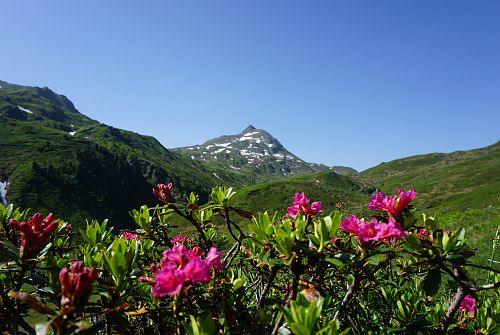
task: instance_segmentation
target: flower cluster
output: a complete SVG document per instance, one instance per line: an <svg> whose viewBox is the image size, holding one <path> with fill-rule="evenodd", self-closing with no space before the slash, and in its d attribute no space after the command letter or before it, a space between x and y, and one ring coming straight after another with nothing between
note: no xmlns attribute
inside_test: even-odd
<svg viewBox="0 0 500 335"><path fill-rule="evenodd" d="M474 297L470 295L466 295L462 301L459 307L459 309L460 311L465 310L469 312L472 316L475 316L476 300Z"/></svg>
<svg viewBox="0 0 500 335"><path fill-rule="evenodd" d="M371 200L368 206L369 209L374 210L380 210L385 211L392 217L396 219L401 219L401 216L404 210L416 196L416 191L411 189L407 191L401 190L398 191L398 196L388 196L381 192L378 192L375 196L371 197Z"/></svg>
<svg viewBox="0 0 500 335"><path fill-rule="evenodd" d="M174 295L180 292L184 286L201 282L208 283L212 278L210 272L214 266L222 270L221 258L221 254L216 247L211 247L205 258L201 258L203 254L202 250L198 246L189 251L184 244L177 244L170 250L163 251L163 259L160 267L152 265L151 270L155 276L153 291L153 295L157 298L162 298L168 295Z"/></svg>
<svg viewBox="0 0 500 335"><path fill-rule="evenodd" d="M164 184L159 184L157 185L157 189L153 189L153 194L161 201L166 204L174 203L176 201L175 200L172 194L173 185L174 184L170 183L166 185Z"/></svg>
<svg viewBox="0 0 500 335"><path fill-rule="evenodd" d="M366 223L362 220L358 219L354 214L341 222L340 227L358 237L359 241L363 244L373 241L385 240L391 238L403 238L407 233L400 225L394 222L392 218L389 218L389 223L380 222L374 218L368 223Z"/></svg>
<svg viewBox="0 0 500 335"><path fill-rule="evenodd" d="M170 243L175 244L179 243L183 243L187 241L187 238L188 237L179 235L175 237L170 240Z"/></svg>
<svg viewBox="0 0 500 335"><path fill-rule="evenodd" d="M131 240L135 239L140 240L140 235L136 233L132 233L127 231L124 231L121 236L125 239L127 240Z"/></svg>
<svg viewBox="0 0 500 335"><path fill-rule="evenodd" d="M88 269L90 268L84 266L81 262L77 261L71 266L69 272L67 268L62 269L59 274L59 281L61 285L62 294L61 303L61 308L68 314L82 311L92 293L92 285L97 277L98 272L96 268Z"/></svg>
<svg viewBox="0 0 500 335"><path fill-rule="evenodd" d="M45 219L41 213L37 213L28 219L28 222L19 222L15 220L9 220L12 227L20 232L21 238L21 244L20 253L21 259L30 259L35 257L47 244L51 234L58 228L58 222L54 221L54 217L52 213L48 214Z"/></svg>
<svg viewBox="0 0 500 335"><path fill-rule="evenodd" d="M323 204L318 201L313 202L310 207L309 205L310 199L303 193L295 193L293 201L293 205L288 207L288 215L293 218L295 218L299 212L305 215L311 215L313 216L324 211Z"/></svg>

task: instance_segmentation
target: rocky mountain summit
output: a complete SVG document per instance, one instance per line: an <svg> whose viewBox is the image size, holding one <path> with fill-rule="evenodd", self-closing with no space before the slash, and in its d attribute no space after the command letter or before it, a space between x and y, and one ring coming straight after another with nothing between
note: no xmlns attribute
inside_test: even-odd
<svg viewBox="0 0 500 335"><path fill-rule="evenodd" d="M234 171L249 173L258 181L266 180L278 177L283 177L330 170L328 166L306 162L286 149L279 141L266 131L262 129L258 129L250 125L238 134L234 135L225 135L207 141L203 144L175 149L174 150L188 156L193 160L204 162L209 165L217 164Z"/></svg>

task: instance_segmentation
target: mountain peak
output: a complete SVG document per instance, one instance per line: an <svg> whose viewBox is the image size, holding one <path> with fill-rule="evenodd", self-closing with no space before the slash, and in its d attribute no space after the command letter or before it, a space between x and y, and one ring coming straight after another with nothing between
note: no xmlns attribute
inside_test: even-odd
<svg viewBox="0 0 500 335"><path fill-rule="evenodd" d="M254 180L267 180L277 177L302 174L317 171L329 170L326 166L307 163L287 150L280 142L265 130L256 128L252 125L248 125L245 129L238 134L232 135L225 135L209 140L202 144L178 149L193 160L200 162L209 161L212 168L218 165L220 170L216 173L224 178L229 175L227 171L245 175L249 178Z"/></svg>
<svg viewBox="0 0 500 335"><path fill-rule="evenodd" d="M249 125L241 132L242 134L248 132L256 130L256 128L252 125L251 124Z"/></svg>

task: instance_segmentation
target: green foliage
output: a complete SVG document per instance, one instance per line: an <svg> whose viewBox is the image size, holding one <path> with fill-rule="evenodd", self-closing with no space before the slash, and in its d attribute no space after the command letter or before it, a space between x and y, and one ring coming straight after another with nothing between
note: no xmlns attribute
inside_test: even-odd
<svg viewBox="0 0 500 335"><path fill-rule="evenodd" d="M420 221L409 212L401 224L412 228L404 238L375 240L364 242L341 228L342 215L339 210L323 216L299 214L295 217L258 213L248 225L249 233L244 233L231 217L245 212L234 206L232 188L213 188L208 204L200 204L197 194L191 194L185 203L151 207L144 206L130 213L139 227L133 232L127 231L115 237L106 222L92 221L80 232L84 243L75 248L70 247L70 225L61 222L44 248L29 262L20 262L19 248L21 236L9 228L8 219L25 220L26 214L17 209L0 207L0 216L11 237L2 236L0 272L0 312L9 321L0 326L0 331L34 331L35 326L46 333L74 333L82 330L105 333L140 332L207 334L230 333L271 333L274 329L280 334L332 334L363 333L383 334L474 333L493 334L498 331L500 272L491 267L482 267L493 276L488 286L482 286L469 277L470 258L475 254L467 245L464 230L450 231L442 230L439 218L422 215ZM83 315L76 315L71 308L79 308L78 302L67 297L68 287L61 289L60 273L70 260L81 259L86 267L97 269L97 278ZM182 219L194 227L190 235L173 240L175 221ZM458 307L465 294L473 294L478 304L472 312ZM155 295L156 289L167 290L179 278L183 285L176 293ZM36 312L47 316L51 322L38 325L27 323ZM210 259L210 281L197 273ZM229 233L234 243L233 247L225 247L230 240L224 233ZM226 249L224 258L213 251ZM219 268L217 257L224 263ZM192 257L198 260L188 265Z"/></svg>
<svg viewBox="0 0 500 335"><path fill-rule="evenodd" d="M303 294L299 294L296 300L292 300L290 303L290 307L286 307L284 310L285 319L288 326L294 334L301 335L308 335L312 334L317 322L320 318L323 302L323 297L315 301L311 302L305 298Z"/></svg>

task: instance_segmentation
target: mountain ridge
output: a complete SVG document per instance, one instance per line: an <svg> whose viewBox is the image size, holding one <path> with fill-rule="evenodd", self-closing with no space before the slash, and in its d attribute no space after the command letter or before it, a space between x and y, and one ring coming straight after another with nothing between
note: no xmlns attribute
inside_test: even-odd
<svg viewBox="0 0 500 335"><path fill-rule="evenodd" d="M270 179L323 171L327 171L331 168L321 164L311 163L306 162L286 149L281 142L264 129L259 129L251 125L249 125L237 134L231 135L224 135L208 140L201 144L171 149L190 158L212 166L218 165L223 168L243 172L247 175L251 175L255 182L265 181Z"/></svg>

